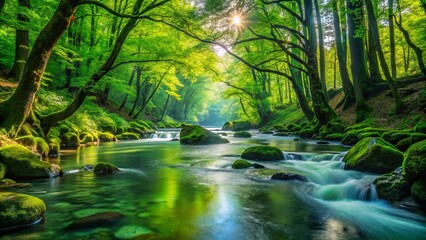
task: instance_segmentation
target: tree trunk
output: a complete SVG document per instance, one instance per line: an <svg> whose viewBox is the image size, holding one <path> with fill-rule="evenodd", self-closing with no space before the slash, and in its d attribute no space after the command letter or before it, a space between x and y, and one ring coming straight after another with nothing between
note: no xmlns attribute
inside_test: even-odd
<svg viewBox="0 0 426 240"><path fill-rule="evenodd" d="M307 54L308 66L307 70L308 70L311 94L312 94L313 107L315 115L318 120L319 124L318 126L322 126L326 124L336 118L337 116L333 109L329 105L322 90L322 85L321 80L318 73L318 65L316 53L317 51L317 45L316 40L317 38L315 26L313 19L313 11L312 0L305 0L305 9L306 25L309 37L308 42Z"/></svg>
<svg viewBox="0 0 426 240"><path fill-rule="evenodd" d="M79 91L71 104L67 106L64 110L56 112L40 118L41 124L44 131L48 132L49 129L58 122L66 119L72 115L76 111L77 111L98 81L109 71L118 56L123 45L128 35L135 26L137 25L138 21L137 19L130 19L120 33L108 58L105 62L91 78L87 84ZM133 8L132 14L138 14L142 4L143 0L137 0Z"/></svg>
<svg viewBox="0 0 426 240"><path fill-rule="evenodd" d="M394 12L393 10L394 0L388 0L388 14L389 28L390 46L391 62L391 66L392 78L396 79L395 78L397 77L396 58L395 39L394 20L393 18Z"/></svg>
<svg viewBox="0 0 426 240"><path fill-rule="evenodd" d="M135 66L132 71L128 84L130 86L132 86L134 77L137 67ZM124 97L123 101L119 107L119 110L123 109L128 99L128 93L126 93L125 98Z"/></svg>
<svg viewBox="0 0 426 240"><path fill-rule="evenodd" d="M129 113L128 112L128 116L132 116L135 110L140 98L141 94L141 90L143 83L141 85L141 72L142 72L140 67L136 67L136 86L135 84L136 90L136 95L134 103ZM147 78L146 80L143 82L146 82Z"/></svg>
<svg viewBox="0 0 426 240"><path fill-rule="evenodd" d="M426 68L425 64L423 60L423 55L422 50L413 43L408 32L402 25L402 18L400 15L399 19L400 17L399 23L396 18L395 16L395 22L398 28L403 34L406 41L408 45L412 48L416 55L418 64L421 71L424 76L426 76Z"/></svg>
<svg viewBox="0 0 426 240"><path fill-rule="evenodd" d="M363 15L363 5L361 0L346 0L347 8L347 18L348 32L349 44L351 59L351 66L352 76L354 88L354 92L356 103L356 108L357 116L356 122L359 122L365 119L368 108L365 101L364 96L363 90L367 87L365 83L366 83L367 79L366 68L364 58L365 60L364 42L363 37L357 36L356 33L364 26Z"/></svg>
<svg viewBox="0 0 426 240"><path fill-rule="evenodd" d="M19 82L21 80L23 72L27 59L29 55L29 29L24 29L16 28L15 47L15 53L14 64L8 76L14 78L15 82ZM17 19L20 24L24 25L24 28L27 28L28 23L30 19L26 15L18 13ZM30 0L18 0L18 3L21 8L31 9Z"/></svg>
<svg viewBox="0 0 426 240"><path fill-rule="evenodd" d="M372 36L377 46L378 54L383 73L384 73L385 77L394 97L395 107L395 111L396 113L400 113L403 109L403 103L401 97L393 79L392 78L387 64L384 55L381 45L380 41L379 34L376 17L375 16L372 3L371 0L365 0L366 6L367 11L369 19L369 26L371 27L372 31Z"/></svg>
<svg viewBox="0 0 426 240"><path fill-rule="evenodd" d="M167 108L170 98L170 95L168 95L168 96L165 103L161 116L160 120L161 122L164 118Z"/></svg>
<svg viewBox="0 0 426 240"><path fill-rule="evenodd" d="M28 116L31 110L37 92L40 86L41 80L52 51L57 42L69 26L70 26L71 18L75 11L77 6L74 0L62 0L56 10L51 19L44 29L39 34L34 44L31 52L27 60L20 83L12 96L8 99L0 104L0 127L5 128L11 136L15 136L20 129L24 121Z"/></svg>
<svg viewBox="0 0 426 240"><path fill-rule="evenodd" d="M369 24L368 29L368 48L367 57L369 65L370 75L370 79L372 82L376 82L378 83L382 81L381 75L380 73L379 64L377 56L377 45L374 39L373 34L373 29L372 29Z"/></svg>
<svg viewBox="0 0 426 240"><path fill-rule="evenodd" d="M347 68L347 64L345 50L343 46L341 33L341 29L339 13L337 5L337 0L333 0L332 5L333 3L333 17L335 37L336 51L339 64L339 70L342 82L343 89L346 97L347 104L345 104L345 108L349 104L354 100L354 91L353 86L350 79L349 73Z"/></svg>
<svg viewBox="0 0 426 240"><path fill-rule="evenodd" d="M318 33L319 48L320 60L320 74L322 89L325 98L328 102L327 86L326 86L325 65L325 58L324 41L324 37L322 24L318 0L314 0L314 2L316 17Z"/></svg>

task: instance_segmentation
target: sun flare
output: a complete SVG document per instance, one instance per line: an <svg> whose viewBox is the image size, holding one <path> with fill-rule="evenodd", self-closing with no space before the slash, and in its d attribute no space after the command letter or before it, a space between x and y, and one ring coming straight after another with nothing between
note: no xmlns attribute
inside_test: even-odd
<svg viewBox="0 0 426 240"><path fill-rule="evenodd" d="M232 24L234 25L238 25L237 26L241 24L241 20L239 16L234 16L232 20Z"/></svg>

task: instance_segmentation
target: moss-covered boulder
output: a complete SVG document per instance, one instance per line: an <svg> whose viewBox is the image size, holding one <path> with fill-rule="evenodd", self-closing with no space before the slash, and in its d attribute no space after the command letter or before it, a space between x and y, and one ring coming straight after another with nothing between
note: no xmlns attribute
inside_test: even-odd
<svg viewBox="0 0 426 240"><path fill-rule="evenodd" d="M346 127L344 132L348 132L349 131L362 129L370 127L368 124L360 123L361 124L357 124L350 126Z"/></svg>
<svg viewBox="0 0 426 240"><path fill-rule="evenodd" d="M293 123L289 123L285 125L284 124L284 129L285 129L289 132L297 132L301 130L303 128L297 124Z"/></svg>
<svg viewBox="0 0 426 240"><path fill-rule="evenodd" d="M290 136L290 133L286 132L276 132L272 135L274 136L285 137Z"/></svg>
<svg viewBox="0 0 426 240"><path fill-rule="evenodd" d="M341 141L343 138L343 134L341 133L335 133L327 135L326 135L324 139L330 141Z"/></svg>
<svg viewBox="0 0 426 240"><path fill-rule="evenodd" d="M227 131L246 131L251 129L251 123L247 121L228 121L222 126L222 130Z"/></svg>
<svg viewBox="0 0 426 240"><path fill-rule="evenodd" d="M251 163L245 160L239 159L240 160L236 160L232 165L232 168L237 169L243 169L251 167L252 165Z"/></svg>
<svg viewBox="0 0 426 240"><path fill-rule="evenodd" d="M395 145L398 149L402 151L406 151L408 148L416 143L421 141L426 140L426 134L418 133L411 133L409 137L401 140Z"/></svg>
<svg viewBox="0 0 426 240"><path fill-rule="evenodd" d="M119 140L136 140L140 139L140 135L135 133L126 132L121 134L120 134L115 137Z"/></svg>
<svg viewBox="0 0 426 240"><path fill-rule="evenodd" d="M75 133L71 132L65 133L67 134L62 135L61 140L61 144L63 148L78 148L80 145L80 141L79 136Z"/></svg>
<svg viewBox="0 0 426 240"><path fill-rule="evenodd" d="M347 131L343 136L341 143L345 145L353 145L357 143L359 141L357 131L355 130L349 130L351 131Z"/></svg>
<svg viewBox="0 0 426 240"><path fill-rule="evenodd" d="M97 175L107 175L117 173L120 171L115 165L108 163L102 162L100 162L96 164L94 168L94 173Z"/></svg>
<svg viewBox="0 0 426 240"><path fill-rule="evenodd" d="M278 148L273 146L256 146L248 148L242 153L241 158L251 160L267 161L278 160L282 160L284 159L284 155L282 151Z"/></svg>
<svg viewBox="0 0 426 240"><path fill-rule="evenodd" d="M404 177L402 173L402 169L401 167L390 173L377 177L374 182L379 198L384 199L390 201L400 201L406 197L410 194L410 188L409 183Z"/></svg>
<svg viewBox="0 0 426 240"><path fill-rule="evenodd" d="M15 144L0 148L0 162L4 164L7 169L6 176L13 179L46 178L53 176L62 175L60 168L58 169L59 166L40 161L38 157L29 150L21 145Z"/></svg>
<svg viewBox="0 0 426 240"><path fill-rule="evenodd" d="M98 136L101 142L108 142L115 141L117 140L115 136L110 132L103 132L98 135Z"/></svg>
<svg viewBox="0 0 426 240"><path fill-rule="evenodd" d="M417 201L423 205L423 206L426 205L426 177L419 180L415 181L412 185L410 189L412 194L416 200Z"/></svg>
<svg viewBox="0 0 426 240"><path fill-rule="evenodd" d="M250 138L252 136L249 132L242 131L238 132L234 133L234 134L233 136L237 138Z"/></svg>
<svg viewBox="0 0 426 240"><path fill-rule="evenodd" d="M422 121L417 124L415 126L413 130L414 132L418 133L422 133L426 134L426 121Z"/></svg>
<svg viewBox="0 0 426 240"><path fill-rule="evenodd" d="M426 140L424 140L413 145L409 148L404 159L403 165L403 169L406 176L410 181L415 181L422 177L424 177L426 172Z"/></svg>
<svg viewBox="0 0 426 240"><path fill-rule="evenodd" d="M299 136L303 138L312 138L315 133L316 133L315 129L309 126L306 127L302 129L298 132Z"/></svg>
<svg viewBox="0 0 426 240"><path fill-rule="evenodd" d="M200 126L194 125L187 125L182 128L182 129L180 133L180 143L183 144L195 145L216 144L229 143L229 140L226 139Z"/></svg>
<svg viewBox="0 0 426 240"><path fill-rule="evenodd" d="M402 153L392 145L380 138L365 138L359 142L348 151L343 160L345 163L345 169L352 170L365 171L375 173L387 173L391 172L397 168L401 166L404 157Z"/></svg>
<svg viewBox="0 0 426 240"><path fill-rule="evenodd" d="M321 127L319 131L319 135L324 138L328 135L338 133L344 133L344 132L346 125L342 122L339 120L334 120L327 123L327 124Z"/></svg>
<svg viewBox="0 0 426 240"><path fill-rule="evenodd" d="M0 180L2 180L6 175L6 173L7 169L5 165L0 162Z"/></svg>
<svg viewBox="0 0 426 240"><path fill-rule="evenodd" d="M44 203L41 199L28 195L9 192L0 192L0 229L4 229L27 226L40 220L43 216L46 210L46 207Z"/></svg>

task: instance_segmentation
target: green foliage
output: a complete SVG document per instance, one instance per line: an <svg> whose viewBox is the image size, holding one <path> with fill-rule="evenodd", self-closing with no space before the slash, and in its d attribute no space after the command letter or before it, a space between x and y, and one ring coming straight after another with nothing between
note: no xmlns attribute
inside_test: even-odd
<svg viewBox="0 0 426 240"><path fill-rule="evenodd" d="M0 180L1 180L5 177L7 169L5 165L0 162Z"/></svg>
<svg viewBox="0 0 426 240"><path fill-rule="evenodd" d="M78 148L80 145L80 141L79 136L75 133L69 132L61 136L61 145L65 148Z"/></svg>
<svg viewBox="0 0 426 240"><path fill-rule="evenodd" d="M37 151L43 156L47 156L49 152L49 144L43 138L39 137L34 137L35 141L36 141Z"/></svg>
<svg viewBox="0 0 426 240"><path fill-rule="evenodd" d="M101 142L105 142L116 141L116 137L112 133L108 132L101 132L103 133L99 133L98 136Z"/></svg>
<svg viewBox="0 0 426 240"><path fill-rule="evenodd" d="M140 139L140 135L135 133L132 133L127 132L120 134L115 137L119 140L136 140Z"/></svg>
<svg viewBox="0 0 426 240"><path fill-rule="evenodd" d="M415 126L413 130L415 131L413 132L421 133L425 133L426 135L426 121L421 121L423 122L420 122Z"/></svg>
<svg viewBox="0 0 426 240"><path fill-rule="evenodd" d="M32 135L28 135L28 136L19 137L15 139L15 141L27 147L31 148L36 147L37 143L35 139Z"/></svg>

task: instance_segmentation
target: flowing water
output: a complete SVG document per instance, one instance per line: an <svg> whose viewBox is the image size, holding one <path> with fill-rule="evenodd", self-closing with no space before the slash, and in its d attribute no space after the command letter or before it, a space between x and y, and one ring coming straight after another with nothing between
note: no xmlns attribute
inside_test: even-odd
<svg viewBox="0 0 426 240"><path fill-rule="evenodd" d="M33 187L15 190L39 197L45 201L47 208L44 224L5 234L0 240L13 239L95 239L125 239L142 234L149 233L171 239L426 239L426 217L420 213L392 206L378 199L372 181L377 176L353 171L344 171L341 160L348 149L338 144L318 145L313 141L293 141L293 137L280 137L258 134L249 139L237 139L229 136L230 144L202 146L188 146L169 141L179 132L167 131L149 139L111 143L88 147L61 155L59 162L67 172L62 178L32 181ZM266 167L302 174L308 178L308 182L269 181L265 176L249 173L253 170L235 170L229 167L246 148L255 145L274 145L285 151L286 160L274 162L262 162ZM78 218L105 211L112 211L124 214L125 218L110 227L75 231L65 231L66 226ZM94 164L100 161L113 163L121 168L122 172L111 176L97 176L90 172L76 170L87 164Z"/></svg>

